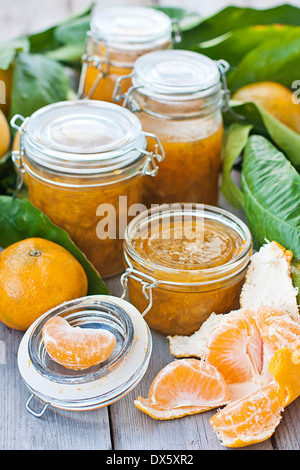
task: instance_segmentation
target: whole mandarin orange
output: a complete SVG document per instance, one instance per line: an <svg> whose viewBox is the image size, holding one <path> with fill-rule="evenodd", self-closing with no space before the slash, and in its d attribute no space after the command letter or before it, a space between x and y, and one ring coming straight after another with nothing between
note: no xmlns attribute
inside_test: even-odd
<svg viewBox="0 0 300 470"><path fill-rule="evenodd" d="M294 103L293 100L293 92L289 89L279 83L270 81L264 81L250 84L242 87L233 94L232 99L244 102L253 102L263 108L281 122L300 134L300 104Z"/></svg>
<svg viewBox="0 0 300 470"><path fill-rule="evenodd" d="M72 254L60 245L42 238L30 238L15 243L4 249L0 254L0 320L9 327L20 330L25 330L40 316L52 308L63 302L87 295L88 283L86 273L81 265Z"/></svg>

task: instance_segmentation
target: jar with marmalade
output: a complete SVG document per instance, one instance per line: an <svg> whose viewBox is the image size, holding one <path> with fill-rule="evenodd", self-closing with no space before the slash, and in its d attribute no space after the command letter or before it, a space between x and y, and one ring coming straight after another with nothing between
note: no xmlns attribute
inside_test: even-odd
<svg viewBox="0 0 300 470"><path fill-rule="evenodd" d="M164 335L190 335L199 329L201 325L212 313L223 314L239 308L239 297L252 251L251 235L248 228L239 218L220 208L198 204L167 204L143 212L129 223L125 233L124 252L126 271L121 278L124 289L124 297L128 289L129 300L140 312L144 312L145 319L151 328Z"/></svg>
<svg viewBox="0 0 300 470"><path fill-rule="evenodd" d="M122 248L124 233L130 215L127 209L142 202L143 183L144 175L156 174L155 156L146 150L147 146L146 136L137 117L129 111L115 104L97 101L82 100L55 103L44 107L35 112L18 127L17 121L20 116L16 115L12 120L12 124L20 133L20 150L12 155L20 176L25 174L31 203L47 215L54 224L66 230L73 241L82 251L103 277L111 276L123 271Z"/></svg>
<svg viewBox="0 0 300 470"><path fill-rule="evenodd" d="M116 81L120 76L124 77L122 88L123 93L131 86L131 80L127 76L132 70L135 60L142 55L155 50L171 48L173 43L172 32L172 21L167 15L160 11L147 7L134 7L136 6L102 8L99 4L92 10L90 29L86 45L86 51L83 57L83 63L79 91L80 97L113 102L113 92Z"/></svg>
<svg viewBox="0 0 300 470"><path fill-rule="evenodd" d="M145 204L149 207L153 204L179 202L193 202L216 205L218 201L218 189L223 131L222 114L222 106L228 95L227 89L222 89L222 80L229 64L223 61L216 62L196 52L178 50L151 52L136 61L132 75L132 87L127 93L124 104L137 114L145 131L154 132L158 135L167 157L161 164L158 178L154 181L148 179L145 183ZM121 92L116 85L115 96Z"/></svg>

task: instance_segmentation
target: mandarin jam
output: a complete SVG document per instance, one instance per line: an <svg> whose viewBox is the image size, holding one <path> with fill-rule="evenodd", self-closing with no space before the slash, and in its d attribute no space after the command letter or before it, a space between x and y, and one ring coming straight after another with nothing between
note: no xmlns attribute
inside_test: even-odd
<svg viewBox="0 0 300 470"><path fill-rule="evenodd" d="M226 224L222 219L201 217L193 218L186 218L156 222L145 227L140 223L138 235L131 238L127 233L125 252L125 259L128 266L132 266L142 274L147 274L157 281L157 286L152 288L152 305L145 318L151 328L165 335L189 335L196 331L212 312L217 313L227 313L232 310L239 308L239 297L244 280L246 268L251 251L249 240L250 235L245 225L245 235L233 226ZM130 301L142 312L147 308L148 302L141 292L141 286L139 282L129 276L128 281Z"/></svg>
<svg viewBox="0 0 300 470"><path fill-rule="evenodd" d="M173 135L168 135L165 128L156 126L156 121L152 118L150 123L150 118L142 113L139 116L146 132L155 132L159 138L165 153L165 159L159 163L159 171L154 181L145 177L144 202L147 207L151 207L151 204L157 204L183 202L198 202L211 205L217 205L218 199L218 185L221 162L221 154L223 131L223 126L221 122L211 123L211 128L207 130L207 134L201 135L201 127L191 136L189 132L187 122L182 122L181 130L176 134L176 124ZM154 152L154 143L149 138L148 149ZM199 123L199 126L203 127L203 123Z"/></svg>
<svg viewBox="0 0 300 470"><path fill-rule="evenodd" d="M46 214L54 224L66 230L75 244L79 247L89 260L99 272L102 277L110 277L122 272L124 268L122 256L123 248L123 235L120 231L118 221L127 216L127 212L123 214L120 211L119 196L127 196L128 207L141 201L143 190L143 178L140 174L122 182L91 188L72 188L55 186L48 182L41 181L33 176L28 175L27 184L31 203ZM106 214L98 211L102 204L115 208L113 215L114 219L105 228L100 225ZM102 238L106 232L107 238Z"/></svg>

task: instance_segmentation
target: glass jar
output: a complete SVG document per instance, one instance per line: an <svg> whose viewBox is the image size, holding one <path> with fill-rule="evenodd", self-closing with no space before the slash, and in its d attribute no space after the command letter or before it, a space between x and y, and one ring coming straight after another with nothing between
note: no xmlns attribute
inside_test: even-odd
<svg viewBox="0 0 300 470"><path fill-rule="evenodd" d="M37 417L41 417L49 406L72 411L82 411L96 409L110 404L123 397L138 384L146 372L152 352L152 343L151 334L146 323L138 311L126 301L112 296L102 296L98 295L85 297L66 302L47 312L36 320L28 329L21 340L18 351L18 368L24 382L31 393L26 405L27 411ZM116 346L110 357L100 364L83 370L68 369L52 360L47 353L42 337L42 330L45 323L54 316L63 316L72 327L107 329L116 336Z"/></svg>
<svg viewBox="0 0 300 470"><path fill-rule="evenodd" d="M197 204L166 204L141 213L131 221L126 229L124 247L124 255L126 270L122 277L125 297L128 288L129 300L140 312L144 311L145 319L151 328L165 335L189 335L197 331L211 313L223 314L239 308L239 297L252 250L251 235L248 228L240 219L226 211L216 207Z"/></svg>
<svg viewBox="0 0 300 470"><path fill-rule="evenodd" d="M83 64L78 96L105 101L113 101L113 91L118 78L125 75L121 89L124 93L131 85L131 80L125 76L131 73L133 65L136 59L145 53L159 49L167 49L172 47L172 21L167 15L160 11L147 7L121 7L101 8L101 5L97 5L92 12L90 28L86 45L86 52L83 57Z"/></svg>
<svg viewBox="0 0 300 470"><path fill-rule="evenodd" d="M54 224L66 230L74 242L83 252L103 277L115 275L123 270L122 253L122 244L127 221L127 208L142 202L144 174L156 174L157 168L154 155L146 150L147 145L146 136L137 117L127 110L115 104L97 101L82 100L56 103L44 107L22 122L22 126L17 126L18 115L13 118L12 124L20 133L20 150L13 153L13 159L21 177L26 173L29 198L33 205L45 213Z"/></svg>
<svg viewBox="0 0 300 470"><path fill-rule="evenodd" d="M124 105L137 114L145 131L157 133L167 157L161 164L158 178L154 181L147 179L145 183L145 204L149 207L153 204L180 202L193 202L216 205L218 201L218 189L223 131L222 114L222 106L228 98L228 90L226 89L225 73L229 65L223 61L216 62L196 52L178 50L152 52L138 59L135 63L132 75L132 86L125 96ZM115 89L115 95L120 94L120 89ZM222 78L225 84L225 89L222 89Z"/></svg>

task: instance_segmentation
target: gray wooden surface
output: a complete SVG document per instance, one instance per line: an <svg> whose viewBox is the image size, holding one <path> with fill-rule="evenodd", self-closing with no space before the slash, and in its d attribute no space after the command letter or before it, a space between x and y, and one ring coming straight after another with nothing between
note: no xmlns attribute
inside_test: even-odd
<svg viewBox="0 0 300 470"><path fill-rule="evenodd" d="M35 418L26 411L25 404L30 395L19 374L17 366L17 352L22 333L0 324L0 450L172 450L228 450L220 444L209 423L209 419L215 411L164 422L156 421L136 409L133 402L137 395L147 396L151 382L160 369L173 359L169 352L167 339L163 336L153 333L153 351L148 370L140 384L124 398L109 407L87 412L69 412L50 408L41 419ZM71 13L80 11L89 4L88 0L0 0L0 41L22 34L39 31L65 18ZM244 448L246 450L300 450L299 430L300 414L300 398L285 410L281 423L272 437L263 443ZM124 1L102 0L101 4L158 4L182 6L196 10L205 15L213 13L230 2L223 0L217 0L210 2L200 0L146 1L140 0ZM232 0L231 4L246 6L266 7L281 3L276 0L255 1ZM119 278L105 280L112 295L120 296L121 292ZM232 210L221 196L220 206ZM300 0L295 0L291 2L300 6Z"/></svg>

